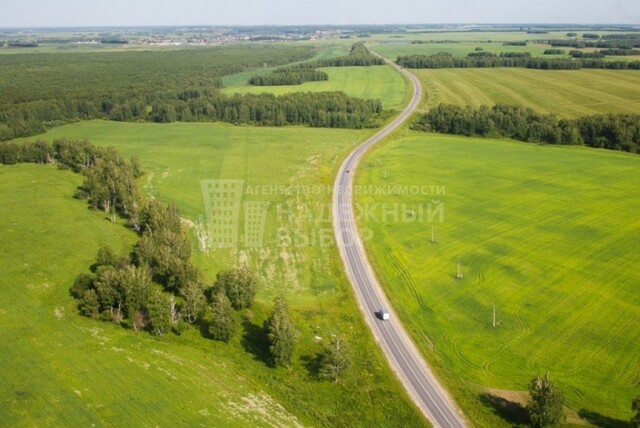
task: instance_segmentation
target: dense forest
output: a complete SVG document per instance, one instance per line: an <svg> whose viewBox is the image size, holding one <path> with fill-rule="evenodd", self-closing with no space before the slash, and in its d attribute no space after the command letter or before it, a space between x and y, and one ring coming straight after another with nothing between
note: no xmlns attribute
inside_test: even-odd
<svg viewBox="0 0 640 428"><path fill-rule="evenodd" d="M359 42L354 44L351 49L349 55L304 63L278 69L266 76L254 76L249 80L249 84L259 86L296 85L306 82L328 80L328 75L316 68L326 67L363 66L384 65L385 63L383 59L372 54L370 52L363 43Z"/></svg>
<svg viewBox="0 0 640 428"><path fill-rule="evenodd" d="M588 116L570 120L560 120L553 115L540 114L531 109L517 106L497 105L492 107L482 106L478 108L442 104L421 116L411 125L414 130L470 136L491 137L505 137L528 142L552 144L577 145L636 153L640 153L640 114L616 114Z"/></svg>
<svg viewBox="0 0 640 428"><path fill-rule="evenodd" d="M0 66L0 90L4 91L0 105L0 141L42 133L46 128L80 120L101 119L120 121L148 121L162 123L178 121L219 121L270 126L305 125L316 127L360 128L376 126L382 111L381 102L351 98L342 93L293 94L276 97L268 94L225 96L218 90L222 85L221 76L256 67L307 59L314 52L307 48L235 48L157 52L135 52L76 54L40 54L7 56Z"/></svg>
<svg viewBox="0 0 640 428"><path fill-rule="evenodd" d="M627 70L627 69L640 70L640 61L606 61L600 56L588 58L586 53L584 58L543 58L524 55L513 55L504 53L499 56L495 54L484 52L475 52L465 57L456 57L448 53L439 53L427 56L417 54L397 57L396 63L403 67L419 69L464 68L478 68L511 67L546 70L578 70L583 68L596 69Z"/></svg>

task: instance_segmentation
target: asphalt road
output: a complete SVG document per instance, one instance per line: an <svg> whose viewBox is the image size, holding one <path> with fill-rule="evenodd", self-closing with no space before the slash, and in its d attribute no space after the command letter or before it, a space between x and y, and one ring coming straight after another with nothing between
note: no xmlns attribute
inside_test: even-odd
<svg viewBox="0 0 640 428"><path fill-rule="evenodd" d="M447 393L437 380L426 362L407 334L388 301L371 268L359 235L352 208L352 195L353 179L357 165L367 149L388 135L405 122L419 104L422 90L419 80L404 69L399 70L410 79L413 85L413 97L408 107L389 125L361 145L350 154L343 163L338 173L334 187L333 204L334 231L339 251L349 279L354 289L361 311L390 364L415 403L435 427L466 427L462 414L456 407ZM379 311L383 308L389 309L390 320L382 320Z"/></svg>

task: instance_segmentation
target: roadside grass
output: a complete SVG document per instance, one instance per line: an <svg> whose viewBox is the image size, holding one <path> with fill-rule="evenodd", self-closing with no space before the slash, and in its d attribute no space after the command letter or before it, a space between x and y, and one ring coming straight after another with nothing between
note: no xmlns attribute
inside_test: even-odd
<svg viewBox="0 0 640 428"><path fill-rule="evenodd" d="M308 92L341 91L352 97L379 99L382 103L384 108L390 110L400 110L405 105L409 98L409 86L406 80L390 66L357 67L343 67L319 68L330 76L328 81L314 82L307 82L300 85L278 86L252 86L247 84L247 80L254 74L246 73L246 79L241 80L231 77L226 81L236 84L236 86L225 85L223 92L229 95L237 93L245 94L271 93L278 95L295 92Z"/></svg>
<svg viewBox="0 0 640 428"><path fill-rule="evenodd" d="M21 165L0 167L0 195L3 217L0 234L12 237L12 245L3 247L1 288L8 299L0 327L0 342L6 351L0 358L4 368L1 381L0 425L79 424L111 425L124 421L138 421L147 425L164 424L238 426L344 425L349 426L423 426L427 424L407 398L364 325L348 283L344 280L335 248L315 242L281 245L274 235L279 226L305 237L331 228L328 212L326 222L312 210L330 208L330 195L324 190L317 194L285 194L266 192L242 196L271 202L262 249L222 249L200 252L194 236L195 260L211 283L217 272L245 262L259 272L261 285L255 307L245 314L241 331L228 346L209 340L194 329L159 339L79 316L68 290L76 274L86 271L100 245L111 243L116 248L129 249L135 238L121 225L111 225L102 214L88 210L83 202L70 198L81 177L46 166ZM138 155L147 173L141 183L146 195L176 204L186 218L194 222L205 211L200 186L201 179L241 179L248 186L273 186L330 184L341 157L357 142L364 140L371 132L301 128L257 128L215 124L135 124L95 121L74 124L51 130L39 138L88 138L97 145L111 145L124 155ZM291 370L268 368L259 346L262 322L267 318L274 294L286 295L301 336ZM333 334L345 335L351 349L352 367L339 384L317 380L318 354ZM277 205L289 203L294 207L278 217ZM48 223L44 230L29 234L31 224ZM38 259L41 266L22 267ZM32 185L33 177L41 177L39 186ZM306 205L311 209L310 218L304 214ZM34 213L47 213L43 220Z"/></svg>
<svg viewBox="0 0 640 428"><path fill-rule="evenodd" d="M640 192L636 184L640 178L640 158L634 155L581 148L534 145L503 140L475 139L403 132L370 150L358 171L358 186L444 186L444 192L418 195L386 193L362 194L355 199L363 206L377 206L379 216L360 219L361 226L373 230L373 238L366 242L367 251L389 298L418 345L473 422L479 426L511 426L519 422L504 412L503 404L518 405L508 399L527 389L531 377L548 370L564 391L573 424L599 420L626 421L630 418L629 401L638 394L640 358L640 331L635 327L640 316L640 299L637 293L640 231ZM444 204L443 222L436 216L429 222L426 205L432 201ZM415 213L419 204L425 205L424 220L402 216L402 204ZM465 278L455 280L458 261ZM492 326L493 304L496 308L497 327ZM433 226L436 243L430 243Z"/></svg>
<svg viewBox="0 0 640 428"><path fill-rule="evenodd" d="M640 113L640 73L635 71L617 70L546 71L521 69L498 68L494 69L463 69L411 70L421 80L425 94L422 109L430 109L442 103L455 104L465 106L493 105L499 103L529 107L541 113L553 113L562 118L569 118L597 114L620 113Z"/></svg>

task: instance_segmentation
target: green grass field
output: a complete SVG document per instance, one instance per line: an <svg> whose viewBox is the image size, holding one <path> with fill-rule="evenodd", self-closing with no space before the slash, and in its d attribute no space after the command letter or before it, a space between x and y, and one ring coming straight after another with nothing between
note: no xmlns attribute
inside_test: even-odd
<svg viewBox="0 0 640 428"><path fill-rule="evenodd" d="M425 94L422 108L432 108L441 103L476 106L485 105L493 105L497 103L526 106L542 113L553 113L563 118L570 118L588 115L614 113L640 113L640 74L636 71L590 70L568 71L549 71L501 68L494 69L464 69L412 70L421 80Z"/></svg>
<svg viewBox="0 0 640 428"><path fill-rule="evenodd" d="M508 426L518 422L494 416L501 411L488 404L492 395L520 402L531 378L548 370L563 389L573 423L626 421L631 417L630 402L640 391L640 332L636 325L640 315L640 298L637 293L640 231L640 192L636 184L640 178L640 157L582 148L543 146L507 141L405 133L371 150L358 172L358 185L445 186L445 194L400 195L391 193L358 196L358 204L377 204L378 218L362 219L361 226L373 229L374 237L365 244L385 289L415 340L462 405L468 416L479 426ZM414 211L433 200L444 203L444 221L436 217L430 223L425 206L423 221L380 216L381 207L405 204ZM465 278L454 279L459 261ZM497 327L492 327L493 304L497 312ZM433 225L436 243L430 243Z"/></svg>
<svg viewBox="0 0 640 428"><path fill-rule="evenodd" d="M5 298L0 323L0 345L5 351L0 357L4 369L0 378L0 425L114 425L128 421L143 425L170 424L220 426L246 426L337 425L418 426L426 424L405 396L362 322L349 286L343 278L334 248L315 244L285 247L277 244L274 234L278 225L310 236L331 227L329 218L296 216L292 225L285 214L278 220L277 203L320 209L331 201L326 191L315 195L247 195L242 198L271 201L263 248L216 250L203 253L196 250L195 260L211 282L218 270L246 262L261 275L261 288L248 325L227 345L204 339L196 329L158 339L146 333L136 333L112 324L90 320L78 315L68 289L76 275L87 270L99 246L108 243L125 251L135 240L123 225L114 225L71 196L82 178L43 165L0 166L0 196L3 220L0 224L0 235L8 241L2 247L0 288ZM339 160L354 142L363 140L372 131L347 131L301 128L258 128L211 124L128 124L94 121L56 128L40 138L89 138L96 144L113 146L124 155L138 155L147 173L140 183L148 196L176 203L184 217L195 222L204 210L199 181L203 179L242 179L249 185L299 185L330 182ZM274 294L284 294L291 304L292 314L301 334L292 369L270 369L252 348L250 339L269 313ZM340 384L315 380L315 357L332 334L344 334L350 344L353 367Z"/></svg>
<svg viewBox="0 0 640 428"><path fill-rule="evenodd" d="M246 73L246 79L241 81L237 79L226 80L223 92L228 94L241 93L273 93L277 95L300 91L307 92L342 91L351 96L363 98L381 99L384 109L395 110L400 110L406 103L408 99L408 84L401 75L389 66L374 66L370 67L344 67L320 68L329 75L329 80L320 82L308 82L301 85L281 86L269 86L265 87L248 85L247 80L254 74ZM234 83L238 86L225 86L227 82Z"/></svg>
<svg viewBox="0 0 640 428"><path fill-rule="evenodd" d="M126 156L137 155L148 172L142 180L142 187L148 196L176 204L184 217L193 222L198 222L200 216L205 216L205 208L200 185L200 180L219 179L236 179L244 181L245 192L241 201L264 201L270 203L265 230L263 248L245 248L241 246L238 250L212 250L207 254L197 252L196 257L202 260L202 269L213 279L219 270L246 258L265 276L263 294L270 299L277 293L285 293L291 298L298 298L304 301L315 301L317 296L333 290L335 279L327 262L329 250L319 245L321 233L331 235L330 210L327 188L333 184L333 174L343 156L357 143L367 138L373 131L363 131L299 128L260 128L219 124L137 124L94 121L75 124L54 129L44 136L48 139L65 137L79 139L88 138L96 145L110 145ZM283 250L279 248L279 236L299 236L298 242ZM293 192L294 187L286 191L280 191L282 186L314 186L320 192ZM238 240L242 238L244 222L240 217ZM296 219L289 220L289 213L293 214ZM307 237L312 245L304 245ZM278 228L284 229L278 236Z"/></svg>
<svg viewBox="0 0 640 428"><path fill-rule="evenodd" d="M530 44L526 46L504 46L502 42L495 42L479 41L477 42L439 43L426 43L422 44L402 43L385 43L372 46L374 51L395 61L398 56L417 54L426 55L430 55L444 52L449 53L455 56L465 56L470 53L475 51L476 48L482 48L483 51L498 54L505 52L529 52L533 56L543 56L545 50L551 47L545 44ZM570 49L565 49L567 57ZM560 56L551 56L554 57L562 57Z"/></svg>

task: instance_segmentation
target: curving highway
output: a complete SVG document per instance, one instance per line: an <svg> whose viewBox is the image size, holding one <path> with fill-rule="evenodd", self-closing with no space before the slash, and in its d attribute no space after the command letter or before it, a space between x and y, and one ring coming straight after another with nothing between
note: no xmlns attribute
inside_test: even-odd
<svg viewBox="0 0 640 428"><path fill-rule="evenodd" d="M373 145L388 135L405 122L419 104L422 90L419 80L410 73L392 64L401 72L411 80L413 87L413 94L410 104L394 121L361 145L348 156L340 167L334 186L333 201L333 223L336 242L348 276L354 290L363 315L390 364L413 400L427 418L437 427L466 427L463 416L439 382L407 334L388 301L371 268L358 232L352 206L352 197L353 177L357 166L364 153ZM383 321L378 313L383 307L390 311L390 319Z"/></svg>

